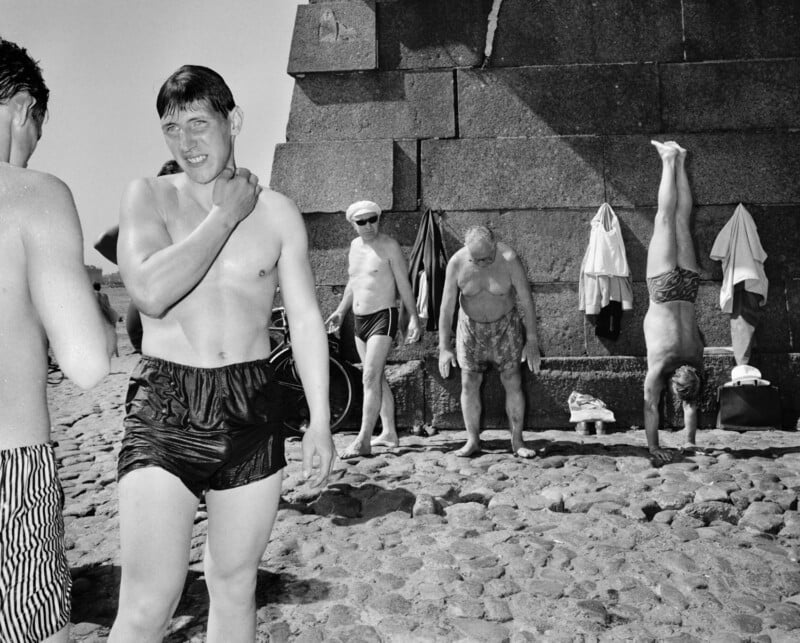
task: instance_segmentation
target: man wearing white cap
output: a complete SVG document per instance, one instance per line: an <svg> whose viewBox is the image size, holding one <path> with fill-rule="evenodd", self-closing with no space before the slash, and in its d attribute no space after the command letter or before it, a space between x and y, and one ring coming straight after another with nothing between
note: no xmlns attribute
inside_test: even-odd
<svg viewBox="0 0 800 643"><path fill-rule="evenodd" d="M406 343L419 341L421 331L406 261L396 240L379 231L381 208L373 201L358 201L347 207L346 216L358 236L351 244L348 259L349 279L341 302L326 322L331 330L338 330L347 311L353 308L356 346L363 365L363 397L362 420L359 434L353 442L341 455L343 459L369 455L373 446L397 447L399 443L395 424L393 395L383 371L399 324L398 296L410 318ZM378 436L371 439L375 424L380 415L382 430Z"/></svg>

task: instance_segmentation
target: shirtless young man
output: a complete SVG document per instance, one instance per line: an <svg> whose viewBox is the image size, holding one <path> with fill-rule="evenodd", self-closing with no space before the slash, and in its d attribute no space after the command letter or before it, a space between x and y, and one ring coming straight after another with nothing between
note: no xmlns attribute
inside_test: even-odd
<svg viewBox="0 0 800 643"><path fill-rule="evenodd" d="M490 364L499 370L506 397L506 410L510 424L512 452L519 457L532 458L537 454L524 446L523 433L525 402L521 382L521 361L526 361L531 371L539 373L541 361L538 343L535 307L525 271L515 251L507 245L496 241L492 232L484 226L476 226L467 230L464 246L453 255L447 266L439 322L439 370L443 378L449 377L451 366L460 366L462 388L460 400L467 437L467 443L455 453L459 456L468 456L480 451L480 422L481 410L480 389L484 373ZM451 325L457 299L460 305L456 335L456 354L451 347ZM524 317L524 336L514 298L519 299Z"/></svg>
<svg viewBox="0 0 800 643"><path fill-rule="evenodd" d="M662 172L658 194L658 206L653 233L648 250L646 273L650 301L643 325L646 344L648 369L644 385L644 416L646 437L650 453L661 463L672 460L671 453L659 447L660 400L668 379L683 410L687 447L694 447L698 418L698 402L701 385L699 373L703 363L703 343L696 321L694 304L699 286L698 268L690 230L692 199L685 167L686 150L674 142L652 141L662 159Z"/></svg>
<svg viewBox="0 0 800 643"><path fill-rule="evenodd" d="M81 388L91 388L108 373L110 356L116 345L116 331L102 316L84 265L82 232L70 190L57 177L25 168L41 135L49 94L38 66L21 47L0 38L0 641L68 641L71 579L64 548L63 498L50 437L51 426L47 403L48 345L63 372Z"/></svg>
<svg viewBox="0 0 800 643"><path fill-rule="evenodd" d="M394 398L385 376L384 367L398 327L398 295L410 318L406 343L418 341L421 332L406 261L396 240L379 231L381 208L372 201L358 201L346 210L346 217L358 235L351 243L348 260L349 279L340 304L326 322L333 332L339 328L346 313L352 306L354 317L356 346L363 365L363 397L362 420L359 434L341 456L345 459L371 454L371 446L397 447L399 443L395 421ZM383 429L379 436L370 439L379 415Z"/></svg>
<svg viewBox="0 0 800 643"><path fill-rule="evenodd" d="M180 597L187 569L193 522L200 497L205 493L208 527L204 564L210 599L207 641L230 643L255 640L255 591L257 572L277 511L285 460L279 396L267 360L271 350L268 331L274 294L279 284L288 317L297 367L306 393L311 416L302 444L304 474L311 476L313 456L319 456L319 472L313 483L323 485L331 469L334 452L329 426L327 341L307 254L307 235L300 212L287 197L259 187L256 177L234 163L234 141L241 129L243 116L223 78L209 68L185 65L169 77L160 89L156 105L167 146L185 173L136 180L127 187L121 206L118 257L122 280L143 316L143 357L132 373L126 404L125 432L118 460L122 578L118 614L108 640L140 643L161 640Z"/></svg>

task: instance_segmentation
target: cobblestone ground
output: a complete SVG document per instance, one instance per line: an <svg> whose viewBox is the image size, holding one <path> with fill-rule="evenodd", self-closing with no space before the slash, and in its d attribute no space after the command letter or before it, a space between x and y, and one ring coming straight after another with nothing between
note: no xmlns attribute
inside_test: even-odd
<svg viewBox="0 0 800 643"><path fill-rule="evenodd" d="M257 590L259 641L725 641L800 641L800 513L796 510L800 483L800 436L795 432L753 432L699 431L705 453L680 455L673 464L655 468L648 457L642 430L581 437L573 431L526 432L527 446L546 451L533 461L511 457L507 431L486 431L484 453L472 458L453 457L465 434L449 430L430 437L401 436L401 448L354 461L339 462L326 490L312 493L300 483L299 442L290 442L283 498L272 539L263 560ZM119 576L115 457L121 435L121 418L127 375L136 358L129 354L114 360L113 374L93 392L80 392L68 380L51 386L51 406L64 491L68 554L74 578L72 636L74 641L104 641L115 614ZM203 641L208 602L201 561L206 520L202 509L197 516L185 593L172 622L167 641ZM661 432L667 447L681 444L679 433ZM340 452L353 434L334 436Z"/></svg>

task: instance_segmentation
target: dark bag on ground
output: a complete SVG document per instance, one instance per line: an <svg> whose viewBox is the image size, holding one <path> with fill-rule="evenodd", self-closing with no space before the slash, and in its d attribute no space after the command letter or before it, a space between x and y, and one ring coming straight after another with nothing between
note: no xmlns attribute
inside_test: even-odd
<svg viewBox="0 0 800 643"><path fill-rule="evenodd" d="M717 398L719 406L717 421L717 428L742 431L749 430L780 429L782 424L781 404L779 390L776 386L746 385L720 386L717 392Z"/></svg>

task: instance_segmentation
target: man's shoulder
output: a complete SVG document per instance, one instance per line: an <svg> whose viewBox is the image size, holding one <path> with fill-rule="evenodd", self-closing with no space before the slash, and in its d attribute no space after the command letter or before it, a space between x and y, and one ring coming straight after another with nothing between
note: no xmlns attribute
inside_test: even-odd
<svg viewBox="0 0 800 643"><path fill-rule="evenodd" d="M507 261L512 261L518 258L517 252L509 245L503 242L497 242L497 249L499 254Z"/></svg>
<svg viewBox="0 0 800 643"><path fill-rule="evenodd" d="M3 205L20 214L37 214L44 216L51 212L59 212L59 204L71 204L72 198L70 190L62 180L52 174L32 169L15 167L5 165L0 173L0 187L3 193Z"/></svg>

